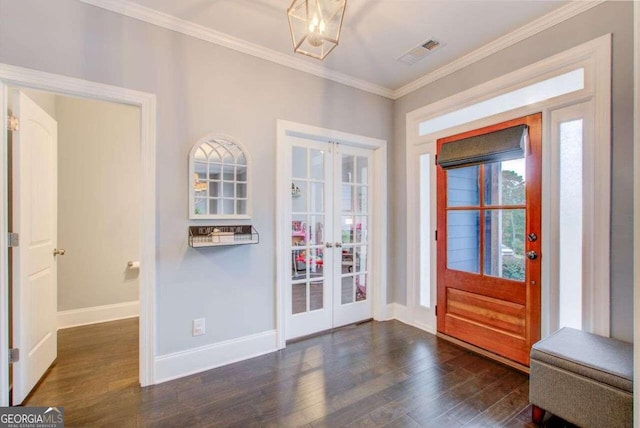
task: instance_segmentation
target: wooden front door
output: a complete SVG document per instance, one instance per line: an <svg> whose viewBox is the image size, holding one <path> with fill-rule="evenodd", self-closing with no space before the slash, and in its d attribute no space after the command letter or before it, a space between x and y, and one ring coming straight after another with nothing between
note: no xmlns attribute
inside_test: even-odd
<svg viewBox="0 0 640 428"><path fill-rule="evenodd" d="M541 259L541 113L438 140L438 152L448 143L524 124L529 127L524 157L513 160L469 166L445 170L439 166L437 172L438 188L437 201L438 228L437 257L438 265L437 330L442 333L528 366L531 345L540 339Z"/></svg>

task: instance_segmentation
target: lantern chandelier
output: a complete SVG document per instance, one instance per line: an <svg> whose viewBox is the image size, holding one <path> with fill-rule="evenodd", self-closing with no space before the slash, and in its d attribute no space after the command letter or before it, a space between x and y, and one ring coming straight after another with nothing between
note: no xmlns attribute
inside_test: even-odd
<svg viewBox="0 0 640 428"><path fill-rule="evenodd" d="M294 0L287 11L292 40L295 52L323 60L338 44L347 0Z"/></svg>

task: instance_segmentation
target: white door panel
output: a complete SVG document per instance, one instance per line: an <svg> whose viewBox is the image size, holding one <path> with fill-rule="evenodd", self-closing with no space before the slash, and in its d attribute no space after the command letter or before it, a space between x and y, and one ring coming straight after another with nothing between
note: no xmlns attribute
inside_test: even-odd
<svg viewBox="0 0 640 428"><path fill-rule="evenodd" d="M14 346L20 348L20 361L14 364L13 405L20 404L57 357L57 272L54 251L57 239L57 123L29 98L16 89L11 95L13 115L20 119L20 130L12 134L13 193L12 206L13 221L12 230L20 234L20 246L13 249L13 310Z"/></svg>
<svg viewBox="0 0 640 428"><path fill-rule="evenodd" d="M290 339L372 318L372 297L367 291L371 280L369 236L371 189L370 166L372 162L371 151L353 148L342 148L334 143L314 141L302 138L289 137L291 161L291 193L289 212L292 232L288 260L291 275L286 288L287 315L286 320L286 338ZM350 168L341 164L351 160Z"/></svg>

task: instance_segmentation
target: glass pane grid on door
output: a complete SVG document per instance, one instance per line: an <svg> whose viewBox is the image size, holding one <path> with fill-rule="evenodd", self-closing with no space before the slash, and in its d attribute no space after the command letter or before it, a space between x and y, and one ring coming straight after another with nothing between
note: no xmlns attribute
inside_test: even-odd
<svg viewBox="0 0 640 428"><path fill-rule="evenodd" d="M341 179L341 216L340 229L342 248L340 272L341 280L341 297L340 301L342 305L363 301L367 299L368 274L368 260L367 256L368 240L369 198L369 175L368 170L369 158L350 154L341 154L341 161L342 170L340 175Z"/></svg>
<svg viewBox="0 0 640 428"><path fill-rule="evenodd" d="M301 314L323 309L325 294L324 256L325 222L325 178L324 151L301 147L292 147L292 182L291 187L292 209L292 221L291 242L292 246L291 309L292 314Z"/></svg>
<svg viewBox="0 0 640 428"><path fill-rule="evenodd" d="M446 172L447 181L446 208L447 269L519 281L525 281L525 242L526 214L525 158L515 160L478 165L453 169Z"/></svg>

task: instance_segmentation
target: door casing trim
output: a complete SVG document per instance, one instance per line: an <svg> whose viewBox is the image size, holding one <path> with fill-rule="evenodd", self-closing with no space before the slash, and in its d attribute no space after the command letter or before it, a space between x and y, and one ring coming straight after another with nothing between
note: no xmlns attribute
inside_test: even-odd
<svg viewBox="0 0 640 428"><path fill-rule="evenodd" d="M286 207L290 196L290 183L288 183L288 172L292 168L288 149L288 136L295 136L316 140L337 142L344 145L373 149L374 177L373 219L372 264L376 269L372 286L373 302L373 319L386 321L387 294L387 142L383 140L279 119L277 123L276 176L276 315L277 346L279 350L286 347L286 315L285 286L287 282L287 268L286 261L287 244L286 239L290 239L290 231L291 225L287 223Z"/></svg>
<svg viewBox="0 0 640 428"><path fill-rule="evenodd" d="M610 201L611 117L611 34L607 34L500 77L407 113L406 118L406 162L407 230L413 230L420 225L418 190L418 157L440 138L542 111L543 117L542 236L549 236L549 222L550 214L549 195L550 185L549 170L544 166L549 163L550 151L545 149L545 142L550 141L550 111L593 99L594 111L595 138L598 142L594 164L596 171L607 171L607 174L598 175L595 192L601 200ZM577 68L585 67L585 86L583 90L440 131L432 134L420 136L418 130L420 122L460 109L500 94L512 91L552 76ZM597 249L593 259L595 263L591 272L594 284L606 284L594 290L593 298L599 303L597 312L592 314L593 318L592 331L608 336L610 332L610 204L601 204L593 210L593 241ZM412 325L436 326L435 313L432 306L426 322L420 314L416 296L419 284L419 238L414 234L408 234L406 243L407 305ZM546 263L542 265L542 307L541 311L542 337L550 332L550 307L553 296L549 284L553 274ZM550 254L550 239L542 239L542 254ZM432 267L431 280L432 288L438 281ZM437 251L434 240L430 248L433 254ZM432 195L436 195L436 190L432 183Z"/></svg>
<svg viewBox="0 0 640 428"><path fill-rule="evenodd" d="M141 192L141 261L139 298L140 302L139 357L139 379L142 386L154 384L155 333L156 235L156 96L153 94L56 74L4 64L0 64L0 104L3 112L8 112L8 87L25 87L54 93L136 106L140 108ZM8 349L8 251L6 243L8 228L8 196L7 191L8 177L7 128L3 113L0 128L3 144L0 150L0 163L2 170L0 177L0 200L2 205L0 215L0 293L0 350ZM9 366L6 352L0 352L0 406L9 406Z"/></svg>

